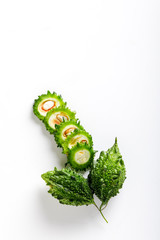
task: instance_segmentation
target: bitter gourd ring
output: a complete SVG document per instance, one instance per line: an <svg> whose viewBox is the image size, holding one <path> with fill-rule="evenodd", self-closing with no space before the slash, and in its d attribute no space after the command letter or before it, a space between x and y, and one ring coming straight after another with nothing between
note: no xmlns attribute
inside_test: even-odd
<svg viewBox="0 0 160 240"><path fill-rule="evenodd" d="M91 166L95 153L91 147L90 147L86 144L81 144L77 143L76 147L75 145L70 151L69 149L68 161L73 168L77 170L84 170L90 166Z"/></svg>
<svg viewBox="0 0 160 240"><path fill-rule="evenodd" d="M85 143L91 147L93 146L93 143L91 135L84 130L80 130L76 129L70 136L68 136L64 143L62 145L63 149L63 153L68 154L69 149L73 148L77 143Z"/></svg>
<svg viewBox="0 0 160 240"><path fill-rule="evenodd" d="M56 127L54 126L58 125L63 122L68 121L72 119L75 119L75 112L71 112L69 109L62 106L63 107L60 107L53 109L49 111L44 119L44 122L46 126L46 128L51 134L55 132L56 131Z"/></svg>
<svg viewBox="0 0 160 240"><path fill-rule="evenodd" d="M48 112L52 109L60 106L65 105L65 103L63 101L62 97L57 95L55 92L51 93L48 90L47 94L43 94L36 99L33 106L33 110L36 116L41 120L43 120L47 113Z"/></svg>
<svg viewBox="0 0 160 240"><path fill-rule="evenodd" d="M62 145L66 140L72 133L73 132L77 129L85 130L84 129L80 124L81 123L74 120L69 120L71 121L64 122L59 125L56 125L55 138L56 144L57 142L58 147L62 147Z"/></svg>

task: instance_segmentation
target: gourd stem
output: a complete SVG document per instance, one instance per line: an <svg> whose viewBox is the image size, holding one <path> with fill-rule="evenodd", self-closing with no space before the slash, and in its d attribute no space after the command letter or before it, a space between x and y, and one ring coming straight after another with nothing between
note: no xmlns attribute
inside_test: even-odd
<svg viewBox="0 0 160 240"><path fill-rule="evenodd" d="M99 210L102 216L107 223L108 223L108 222L104 216L101 210Z"/></svg>
<svg viewBox="0 0 160 240"><path fill-rule="evenodd" d="M101 209L99 208L98 207L94 201L93 203L100 213L105 221L108 223L108 222L104 216Z"/></svg>
<svg viewBox="0 0 160 240"><path fill-rule="evenodd" d="M108 201L102 209L103 204L101 204L100 209L101 210L103 210L107 207L108 203Z"/></svg>

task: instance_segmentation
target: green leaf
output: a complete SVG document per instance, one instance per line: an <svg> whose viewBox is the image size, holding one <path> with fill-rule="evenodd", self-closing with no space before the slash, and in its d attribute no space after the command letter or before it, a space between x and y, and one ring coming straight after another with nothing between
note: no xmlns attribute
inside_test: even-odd
<svg viewBox="0 0 160 240"><path fill-rule="evenodd" d="M88 181L81 175L72 170L68 169L57 170L55 167L54 171L50 171L46 173L42 174L42 177L50 188L48 192L54 197L59 200L60 203L63 204L76 206L93 204L94 203L93 196L92 192L88 184Z"/></svg>
<svg viewBox="0 0 160 240"><path fill-rule="evenodd" d="M90 186L99 199L102 201L101 207L106 204L109 200L110 198L115 196L119 193L119 189L121 189L125 179L126 179L126 172L124 163L118 147L117 140L116 138L115 140L115 144L106 152L101 152L99 158L96 162L96 163L92 168L88 178Z"/></svg>

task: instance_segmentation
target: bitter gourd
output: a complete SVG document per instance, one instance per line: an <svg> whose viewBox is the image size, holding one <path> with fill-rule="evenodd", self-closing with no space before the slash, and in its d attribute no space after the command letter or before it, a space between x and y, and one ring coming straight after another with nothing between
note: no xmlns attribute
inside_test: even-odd
<svg viewBox="0 0 160 240"><path fill-rule="evenodd" d="M54 126L58 125L63 122L68 121L72 119L75 119L75 112L73 112L68 108L61 106L63 107L60 107L53 109L49 111L44 119L44 122L47 130L52 134L56 131L56 127Z"/></svg>
<svg viewBox="0 0 160 240"><path fill-rule="evenodd" d="M54 168L54 171L50 171L43 174L42 173L42 177L46 183L50 188L48 192L55 198L58 199L61 204L63 204L75 206L87 205L94 204L93 194L88 184L88 181L82 176L76 172L69 169L65 168L61 170L57 170L57 168Z"/></svg>
<svg viewBox="0 0 160 240"><path fill-rule="evenodd" d="M77 170L85 170L92 165L95 153L95 152L92 147L91 147L85 143L83 144L76 143L78 144L73 147L73 148L69 150L68 159L68 161L73 168Z"/></svg>
<svg viewBox="0 0 160 240"><path fill-rule="evenodd" d="M124 182L126 178L126 171L125 166L120 153L117 142L117 138L116 137L114 145L106 152L102 151L99 158L96 162L92 167L89 176L88 175L90 185L93 190L97 196L102 202L101 207L107 204L110 198L115 196L119 193L119 189L121 189Z"/></svg>
<svg viewBox="0 0 160 240"><path fill-rule="evenodd" d="M68 137L62 145L63 149L63 153L68 154L69 150L70 149L71 149L78 143L85 143L91 147L93 146L93 143L92 138L90 134L84 130L81 130L77 129L69 136Z"/></svg>
<svg viewBox="0 0 160 240"><path fill-rule="evenodd" d="M65 107L66 103L64 103L62 98L61 96L56 94L55 92L51 93L52 92L48 91L47 94L43 94L36 99L33 106L33 111L36 116L41 120L43 120L46 115L50 110L63 105L64 105Z"/></svg>
<svg viewBox="0 0 160 240"><path fill-rule="evenodd" d="M59 146L63 147L63 152L67 154L68 163L74 170L68 169L67 168L60 170L55 169L42 175L42 177L50 187L49 193L53 196L58 199L60 203L74 206L94 204L99 211L106 222L107 222L102 212L102 211L106 206L110 198L116 196L123 184L126 177L126 171L117 143L117 138L115 141L115 145L106 152L101 152L100 157L94 165L93 162L95 152L92 147L93 145L92 138L83 128L75 118L75 112L71 112L66 106L61 97L55 93L51 94L48 90L47 94L40 95L35 101L32 109L39 119L43 120L49 133L54 133L55 139L58 145ZM91 169L87 179L77 173L75 169L83 171L90 167ZM95 193L102 203L99 208L93 198L93 193Z"/></svg>
<svg viewBox="0 0 160 240"><path fill-rule="evenodd" d="M62 147L62 145L71 134L73 132L77 129L79 129L84 130L84 129L80 124L80 122L78 122L75 120L69 120L71 121L63 122L59 125L56 125L56 130L54 135L56 143L57 143L58 147Z"/></svg>

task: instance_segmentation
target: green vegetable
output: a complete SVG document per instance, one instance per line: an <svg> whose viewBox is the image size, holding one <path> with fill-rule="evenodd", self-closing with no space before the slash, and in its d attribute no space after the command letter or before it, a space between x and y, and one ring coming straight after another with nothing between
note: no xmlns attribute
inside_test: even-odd
<svg viewBox="0 0 160 240"><path fill-rule="evenodd" d="M101 201L102 203L100 209L102 209L102 207L106 206L110 198L115 196L119 193L119 189L121 189L124 182L126 178L126 172L124 162L123 162L121 154L120 154L117 142L117 137L115 140L115 144L106 152L101 152L100 156L95 165L93 166L89 175L89 182L92 189L97 196Z"/></svg>
<svg viewBox="0 0 160 240"><path fill-rule="evenodd" d="M88 181L82 176L74 171L67 169L57 170L57 168L54 168L54 171L52 171L42 174L42 177L50 188L48 192L54 197L59 200L60 203L63 204L76 206L93 204L94 203L93 196L92 192L88 184Z"/></svg>
<svg viewBox="0 0 160 240"><path fill-rule="evenodd" d="M58 125L63 122L75 119L75 112L70 112L72 111L68 108L61 106L63 107L60 107L53 109L49 111L44 119L44 122L47 130L52 134L56 131L56 127L54 126Z"/></svg>
<svg viewBox="0 0 160 240"><path fill-rule="evenodd" d="M69 120L71 121L63 122L59 125L56 125L56 130L54 135L56 143L57 143L58 147L62 147L63 143L66 142L66 141L71 134L72 133L76 130L74 129L79 129L84 130L82 126L79 124L81 123L74 120Z"/></svg>
<svg viewBox="0 0 160 240"><path fill-rule="evenodd" d="M50 188L48 192L62 204L77 206L94 204L99 211L106 222L107 222L102 212L102 211L106 206L111 197L113 197L117 195L122 187L126 177L126 172L124 163L120 154L116 138L113 146L105 152L101 152L98 160L94 164L93 161L95 153L93 149L93 143L91 135L85 131L75 117L75 113L66 107L66 103L63 102L62 98L55 93L50 93L48 90L47 94L40 95L35 101L33 107L34 114L45 123L46 128L50 133L54 135L57 145L63 148L63 153L67 154L67 159L69 164L72 169L65 168L61 170L57 170L56 168L52 171L42 174L42 177ZM90 168L90 172L87 179L75 171L83 171ZM100 207L98 207L94 200L93 196L94 192L101 201Z"/></svg>
<svg viewBox="0 0 160 240"><path fill-rule="evenodd" d="M63 105L66 105L66 103L64 103L62 98L61 96L56 94L55 92L51 93L48 90L47 94L43 94L36 99L33 106L33 111L36 116L41 120L43 120L48 112L52 109Z"/></svg>
<svg viewBox="0 0 160 240"><path fill-rule="evenodd" d="M91 166L92 165L95 153L95 151L88 145L86 143L82 144L77 143L73 148L69 150L68 159L68 161L73 168L77 170L84 170Z"/></svg>
<svg viewBox="0 0 160 240"><path fill-rule="evenodd" d="M54 168L54 171L50 171L45 173L41 175L43 179L50 188L48 192L55 198L58 199L61 204L76 206L78 206L94 204L95 206L100 212L105 221L107 222L102 212L98 207L95 202L93 197L93 193L90 187L89 188L88 180L86 179L81 175L76 172L66 168L59 170L56 169L58 168Z"/></svg>
<svg viewBox="0 0 160 240"><path fill-rule="evenodd" d="M63 149L63 153L68 154L70 149L71 149L76 145L78 144L76 143L85 143L91 147L93 146L93 143L91 135L84 130L80 130L76 129L70 136L68 136L64 143L62 145Z"/></svg>

